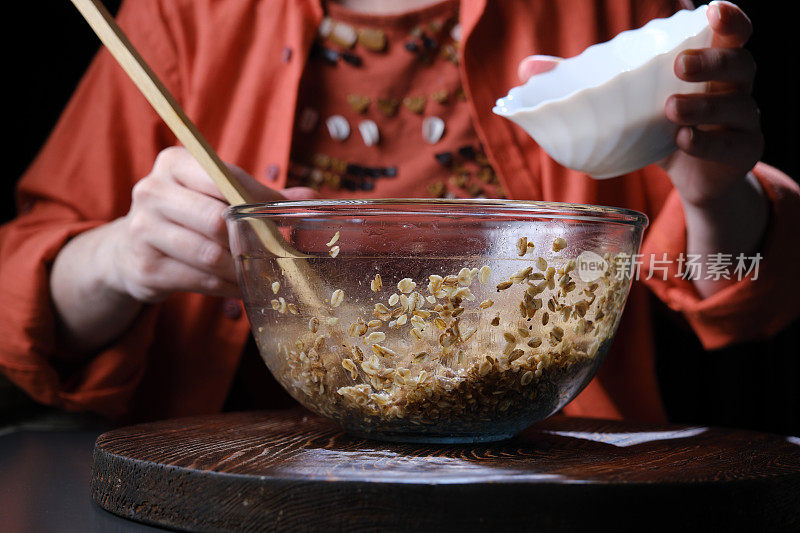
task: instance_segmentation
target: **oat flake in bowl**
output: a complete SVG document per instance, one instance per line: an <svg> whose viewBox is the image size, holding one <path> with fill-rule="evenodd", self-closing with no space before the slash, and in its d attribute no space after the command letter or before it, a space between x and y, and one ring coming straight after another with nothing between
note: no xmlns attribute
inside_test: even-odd
<svg viewBox="0 0 800 533"><path fill-rule="evenodd" d="M231 245L250 323L262 357L277 380L304 406L341 424L351 434L386 440L417 442L485 442L507 438L560 409L580 392L596 373L612 340L630 288L630 257L639 252L646 216L624 209L556 203L479 200L320 200L237 206L226 212ZM292 246L307 258L279 258L264 249L253 226L261 219L269 219ZM304 261L307 277L291 276L285 267L290 261Z"/></svg>

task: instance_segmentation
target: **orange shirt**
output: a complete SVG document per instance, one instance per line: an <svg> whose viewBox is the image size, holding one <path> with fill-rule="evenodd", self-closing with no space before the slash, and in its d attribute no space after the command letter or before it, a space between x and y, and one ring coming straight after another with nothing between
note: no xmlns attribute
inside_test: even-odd
<svg viewBox="0 0 800 533"><path fill-rule="evenodd" d="M325 29L317 38L301 80L289 171L289 184L315 187L324 197L357 198L367 194L379 197L499 197L505 194L480 144L462 86L457 53L459 43L458 0L448 0L425 8L390 16L372 16L350 11L333 2L325 2L328 18L321 26L350 37L343 43ZM371 48L359 42L349 45L358 31L373 36ZM345 128L338 138L330 133L326 123L337 119ZM366 137L359 130L371 125L373 135Z"/></svg>
<svg viewBox="0 0 800 533"><path fill-rule="evenodd" d="M20 216L0 229L0 370L36 400L70 410L91 410L119 420L147 419L215 412L222 406L250 331L246 319L227 301L195 294L176 294L161 304L148 306L125 334L83 364L71 364L58 341L48 286L48 271L53 259L71 236L126 214L133 185L148 173L158 152L176 141L107 52L102 50L90 68L47 143L19 185ZM269 186L286 186L301 78L324 11L317 0L138 0L125 3L119 15L120 24L222 157L241 166ZM495 100L515 84L518 60L532 53L567 56L657 16L666 16L677 7L669 1L600 0L460 1L461 35L458 71L475 131L507 197L623 206L641 211L651 217L642 252L675 257L685 250L685 228L680 201L667 176L654 165L618 179L597 181L555 164L521 129L489 112ZM653 366L652 326L645 284L670 307L683 313L707 349L775 333L797 315L798 288L796 276L800 253L794 244L800 221L800 192L797 185L779 171L760 164L754 171L772 203L772 214L758 279L741 281L706 299L699 299L689 282L672 277L635 284L615 342L596 379L564 410L570 414L656 421L664 419ZM414 188L414 174L394 178ZM380 192L361 190L359 196L376 197Z"/></svg>

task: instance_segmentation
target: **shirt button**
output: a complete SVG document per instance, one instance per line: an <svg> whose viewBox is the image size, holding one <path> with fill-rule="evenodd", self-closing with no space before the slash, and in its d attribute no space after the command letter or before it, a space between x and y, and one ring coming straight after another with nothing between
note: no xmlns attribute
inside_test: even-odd
<svg viewBox="0 0 800 533"><path fill-rule="evenodd" d="M30 200L27 200L19 206L18 214L22 215L27 213L31 211L32 210L34 206L34 202Z"/></svg>
<svg viewBox="0 0 800 533"><path fill-rule="evenodd" d="M266 170L266 178L270 181L275 181L278 177L279 173L279 169L278 166L273 164L274 165L269 165Z"/></svg>
<svg viewBox="0 0 800 533"><path fill-rule="evenodd" d="M238 319L242 316L242 310L240 302L237 300L228 298L224 300L223 305L223 312L224 316L228 318L233 320Z"/></svg>
<svg viewBox="0 0 800 533"><path fill-rule="evenodd" d="M286 46L282 49L281 56L281 62L284 63L289 63L291 59L293 52L291 48L287 46Z"/></svg>

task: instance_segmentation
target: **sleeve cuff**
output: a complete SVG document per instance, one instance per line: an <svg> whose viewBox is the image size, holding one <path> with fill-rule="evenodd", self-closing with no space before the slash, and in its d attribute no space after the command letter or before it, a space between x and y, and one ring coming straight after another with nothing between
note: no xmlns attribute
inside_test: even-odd
<svg viewBox="0 0 800 533"><path fill-rule="evenodd" d="M731 258L730 273L735 282L707 298L701 298L697 293L692 282L681 275L686 269L686 228L683 210L677 191L673 190L647 235L642 250L641 275L646 285L672 309L683 314L706 349L717 349L738 342L775 335L797 316L800 303L797 274L800 263L800 249L794 245L800 222L800 188L788 176L769 166L759 163L753 172L761 185L771 205L771 216L757 266L747 272L754 264L750 257L746 259L741 278L735 270L738 258Z"/></svg>
<svg viewBox="0 0 800 533"><path fill-rule="evenodd" d="M100 224L102 222L64 221L45 229L20 223L19 219L5 228L0 253L3 262L0 279L0 349L0 371L35 400L41 403L73 411L92 411L113 419L121 418L128 409L129 402L145 368L147 351L158 312L156 307L147 306L123 336L81 365L65 363L66 353L57 341L56 321L49 290L49 272L51 263L69 239Z"/></svg>

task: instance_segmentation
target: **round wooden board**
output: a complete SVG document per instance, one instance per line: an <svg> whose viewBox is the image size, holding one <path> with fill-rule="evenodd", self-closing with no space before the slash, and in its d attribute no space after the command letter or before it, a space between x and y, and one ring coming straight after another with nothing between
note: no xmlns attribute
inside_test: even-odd
<svg viewBox="0 0 800 533"><path fill-rule="evenodd" d="M96 503L112 513L143 522L192 531L339 531L480 530L531 530L640 527L659 530L706 527L800 529L800 438L705 427L659 426L585 419L553 418L535 426L514 439L494 444L441 446L385 443L348 437L332 423L302 411L240 413L173 420L122 428L100 435L95 446L91 490Z"/></svg>

